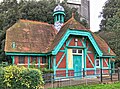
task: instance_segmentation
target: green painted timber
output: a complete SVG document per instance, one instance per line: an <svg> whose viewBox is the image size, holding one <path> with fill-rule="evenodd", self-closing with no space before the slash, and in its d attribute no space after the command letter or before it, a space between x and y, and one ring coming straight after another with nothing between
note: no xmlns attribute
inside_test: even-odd
<svg viewBox="0 0 120 89"><path fill-rule="evenodd" d="M60 13L58 16L58 21L60 22L61 21L60 18Z"/></svg>
<svg viewBox="0 0 120 89"><path fill-rule="evenodd" d="M49 55L49 61L48 66L49 64L49 70L50 68L51 62L50 64L51 57Z"/></svg>
<svg viewBox="0 0 120 89"><path fill-rule="evenodd" d="M83 47L86 47L85 43L81 40L80 40L82 43Z"/></svg>
<svg viewBox="0 0 120 89"><path fill-rule="evenodd" d="M100 58L100 67L102 70L103 65L102 58Z"/></svg>
<svg viewBox="0 0 120 89"><path fill-rule="evenodd" d="M108 52L110 53L110 48L108 48Z"/></svg>
<svg viewBox="0 0 120 89"><path fill-rule="evenodd" d="M72 37L67 41L66 46L69 46L70 43L73 38Z"/></svg>
<svg viewBox="0 0 120 89"><path fill-rule="evenodd" d="M113 61L112 63L112 70L113 68L112 72L115 73L115 69L114 71L115 67L115 63Z"/></svg>
<svg viewBox="0 0 120 89"><path fill-rule="evenodd" d="M53 64L54 76L56 76L56 56L54 56L53 63Z"/></svg>
<svg viewBox="0 0 120 89"><path fill-rule="evenodd" d="M103 54L99 47L98 46L91 33L90 32L82 31L74 30L70 30L68 29L66 33L65 33L63 37L60 41L58 45L53 49L55 50L51 52L53 53L51 54L56 55L64 43L70 35L74 35L87 36L91 42L99 56L102 56Z"/></svg>
<svg viewBox="0 0 120 89"><path fill-rule="evenodd" d="M87 49L88 50L90 46L90 45L89 43Z"/></svg>
<svg viewBox="0 0 120 89"><path fill-rule="evenodd" d="M38 57L38 68L40 68L40 57Z"/></svg>
<svg viewBox="0 0 120 89"><path fill-rule="evenodd" d="M65 52L60 59L56 66L56 70L63 59L65 55Z"/></svg>
<svg viewBox="0 0 120 89"><path fill-rule="evenodd" d="M97 54L95 53L94 57L94 61L95 67L94 65L95 71L95 75L97 73L96 68L96 60Z"/></svg>
<svg viewBox="0 0 120 89"><path fill-rule="evenodd" d="M17 52L5 52L6 55L14 55L19 56L23 55L32 56L44 56L51 55L51 53L44 53L46 54L42 53L44 54L38 53L29 53Z"/></svg>
<svg viewBox="0 0 120 89"><path fill-rule="evenodd" d="M79 48L77 49L82 48L86 48L82 46L65 46L68 48Z"/></svg>
<svg viewBox="0 0 120 89"><path fill-rule="evenodd" d="M16 46L15 42L12 42L12 48L16 48Z"/></svg>
<svg viewBox="0 0 120 89"><path fill-rule="evenodd" d="M63 24L64 22L64 15L61 15L61 18Z"/></svg>
<svg viewBox="0 0 120 89"><path fill-rule="evenodd" d="M28 69L30 66L30 56L28 56Z"/></svg>
<svg viewBox="0 0 120 89"><path fill-rule="evenodd" d="M63 14L65 17L65 12L61 11L56 11L58 12L54 12L53 15L54 16L59 14Z"/></svg>
<svg viewBox="0 0 120 89"><path fill-rule="evenodd" d="M66 68L58 68L55 70L66 70Z"/></svg>
<svg viewBox="0 0 120 89"><path fill-rule="evenodd" d="M86 40L84 38L84 42L81 40L82 43L85 48L84 51L84 69L86 72L86 61L87 53L86 44ZM86 75L86 74L85 73L85 75Z"/></svg>
<svg viewBox="0 0 120 89"><path fill-rule="evenodd" d="M108 58L109 66L108 66L110 70L111 66L110 63L111 65L111 61L110 58Z"/></svg>
<svg viewBox="0 0 120 89"><path fill-rule="evenodd" d="M110 56L98 56L96 57L103 58L114 58L116 57L112 55Z"/></svg>
<svg viewBox="0 0 120 89"><path fill-rule="evenodd" d="M11 56L12 60L12 63L14 66L15 62L15 57L13 56Z"/></svg>
<svg viewBox="0 0 120 89"><path fill-rule="evenodd" d="M65 50L66 58L66 77L68 77L68 50L66 46Z"/></svg>
<svg viewBox="0 0 120 89"><path fill-rule="evenodd" d="M59 52L65 52L65 50L59 50Z"/></svg>

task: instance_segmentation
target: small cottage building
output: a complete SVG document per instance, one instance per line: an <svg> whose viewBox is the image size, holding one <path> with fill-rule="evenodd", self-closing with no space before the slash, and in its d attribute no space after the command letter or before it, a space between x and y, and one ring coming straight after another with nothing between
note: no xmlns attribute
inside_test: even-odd
<svg viewBox="0 0 120 89"><path fill-rule="evenodd" d="M66 22L64 24L64 18L65 14L64 9L62 6L58 5L54 10L54 15L53 13L54 19L54 25L42 22L26 20L20 20L18 21L11 27L6 31L5 52L6 55L11 57L12 59L12 64L26 66L26 67L30 67L33 63L33 61L35 65L40 68L43 68L47 66L48 69L53 69L54 73L54 75L62 73L65 73L61 76L67 77L71 75L69 75L70 72L74 72L74 73L73 76L74 76L78 75L78 73L76 74L75 72L79 72L79 74L80 75L82 75L82 72L80 72L84 69L86 71L85 75L88 76L92 74L99 74L101 73L96 70L101 68L104 69L110 69L112 64L113 68L114 66L114 60L115 54L112 50L108 45L101 37L87 29L77 21L75 20L74 15ZM103 73L109 72L107 71L103 71Z"/></svg>

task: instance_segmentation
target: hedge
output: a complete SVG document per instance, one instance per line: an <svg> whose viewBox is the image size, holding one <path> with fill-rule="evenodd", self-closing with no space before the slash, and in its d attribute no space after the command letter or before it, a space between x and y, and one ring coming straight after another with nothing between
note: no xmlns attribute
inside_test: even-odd
<svg viewBox="0 0 120 89"><path fill-rule="evenodd" d="M44 84L41 72L40 70L31 68L20 67L14 66L7 66L9 67L0 68L0 88L5 89L38 89L43 88L43 84Z"/></svg>

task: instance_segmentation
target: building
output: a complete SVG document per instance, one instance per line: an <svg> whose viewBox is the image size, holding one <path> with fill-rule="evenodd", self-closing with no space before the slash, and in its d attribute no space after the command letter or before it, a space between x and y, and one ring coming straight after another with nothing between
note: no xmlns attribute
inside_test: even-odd
<svg viewBox="0 0 120 89"><path fill-rule="evenodd" d="M74 19L74 13L71 18L66 22L61 25L59 32L55 29L53 25L47 23L34 21L26 20L20 20L17 22L11 27L6 31L5 52L6 55L11 57L12 59L12 63L16 65L22 65L28 67L32 66L33 61L37 67L42 68L46 67L50 69L53 69L54 73L54 75L58 74L63 73L62 77L70 77L69 73L72 72L73 76L82 75L82 71L83 69L88 72L86 72L85 76L89 76L91 74L101 74L96 70L101 68L104 69L110 69L112 64L113 68L114 66L114 60L115 54L104 40L100 37L86 28ZM55 10L54 14L55 22L57 21L59 22L60 21L64 22L64 14L65 14L63 9L57 9L59 10ZM108 73L108 71L103 71L103 73ZM62 6L59 7L63 8ZM80 73L75 73L78 72Z"/></svg>
<svg viewBox="0 0 120 89"><path fill-rule="evenodd" d="M88 22L89 26L90 24L90 0L67 0L67 5L72 8L77 8L77 12L80 14L81 18L80 17L81 20L84 19ZM60 1L61 2L65 0L57 0L55 1Z"/></svg>

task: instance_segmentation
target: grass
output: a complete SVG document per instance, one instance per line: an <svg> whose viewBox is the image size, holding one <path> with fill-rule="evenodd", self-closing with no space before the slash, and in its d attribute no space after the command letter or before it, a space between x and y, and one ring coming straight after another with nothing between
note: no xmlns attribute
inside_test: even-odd
<svg viewBox="0 0 120 89"><path fill-rule="evenodd" d="M49 88L52 89L120 89L120 82L115 82L117 83L107 84L103 84L89 85L83 85L73 86L69 86L57 88Z"/></svg>

